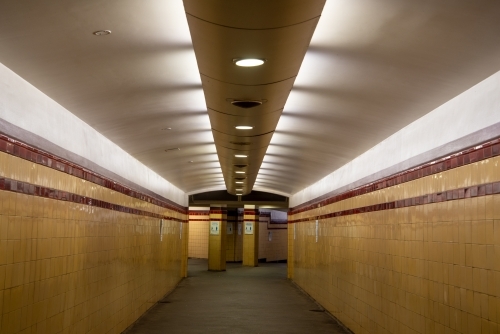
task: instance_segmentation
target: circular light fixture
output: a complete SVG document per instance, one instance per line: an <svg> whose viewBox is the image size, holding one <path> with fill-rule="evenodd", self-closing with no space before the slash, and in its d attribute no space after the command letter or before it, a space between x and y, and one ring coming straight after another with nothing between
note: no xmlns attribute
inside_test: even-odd
<svg viewBox="0 0 500 334"><path fill-rule="evenodd" d="M234 189L237 191L243 191L243 189Z"/></svg>
<svg viewBox="0 0 500 334"><path fill-rule="evenodd" d="M247 155L237 154L235 154L235 157L238 158L247 158Z"/></svg>
<svg viewBox="0 0 500 334"><path fill-rule="evenodd" d="M160 129L164 131L171 130L173 129L171 127L167 127L167 128Z"/></svg>
<svg viewBox="0 0 500 334"><path fill-rule="evenodd" d="M240 193L236 193L237 196L242 196L242 194Z"/></svg>
<svg viewBox="0 0 500 334"><path fill-rule="evenodd" d="M111 34L111 31L109 30L100 30L93 32L94 35L99 36L103 36Z"/></svg>
<svg viewBox="0 0 500 334"><path fill-rule="evenodd" d="M266 60L265 59L261 59L249 58L247 59L233 59L234 64L241 67L254 67L263 65Z"/></svg>
<svg viewBox="0 0 500 334"><path fill-rule="evenodd" d="M238 184L242 184L245 182L241 181L237 181L234 183Z"/></svg>
<svg viewBox="0 0 500 334"><path fill-rule="evenodd" d="M245 174L245 172L243 171L235 171L235 173L240 174Z"/></svg>
<svg viewBox="0 0 500 334"><path fill-rule="evenodd" d="M251 126L245 126L241 125L243 126L236 126L235 128L239 130L250 130L254 128Z"/></svg>

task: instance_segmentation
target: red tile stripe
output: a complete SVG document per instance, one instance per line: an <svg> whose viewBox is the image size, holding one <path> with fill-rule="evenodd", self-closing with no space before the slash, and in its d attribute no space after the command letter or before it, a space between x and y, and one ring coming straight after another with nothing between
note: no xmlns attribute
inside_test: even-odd
<svg viewBox="0 0 500 334"><path fill-rule="evenodd" d="M216 210L218 209L212 210L212 208L209 212L209 214L227 214L227 210Z"/></svg>
<svg viewBox="0 0 500 334"><path fill-rule="evenodd" d="M190 216L195 215L193 216L201 215L199 216L204 215L209 215L210 211L189 211L189 214Z"/></svg>
<svg viewBox="0 0 500 334"><path fill-rule="evenodd" d="M200 221L204 221L208 222L211 220L209 219L189 219L190 222Z"/></svg>
<svg viewBox="0 0 500 334"><path fill-rule="evenodd" d="M312 221L318 219L326 219L334 217L346 216L350 215L395 209L429 204L475 197L479 197L496 194L500 194L500 182L495 182L474 186L461 188L440 192L394 201L373 205L334 212L326 214L288 221L291 223L296 223L308 221Z"/></svg>
<svg viewBox="0 0 500 334"><path fill-rule="evenodd" d="M14 180L9 178L0 178L0 190L7 191L40 197L69 202L102 208L125 213L156 218L176 221L181 222L187 222L187 220L183 220L178 218L162 215L142 210L140 210L95 199L72 193L36 185L21 181Z"/></svg>
<svg viewBox="0 0 500 334"><path fill-rule="evenodd" d="M180 213L187 214L187 208L176 203L163 199L158 199L138 191L132 189L103 176L64 159L33 147L2 134L0 134L0 151L56 170L85 180L94 183L125 195L145 201L161 207L169 209Z"/></svg>
<svg viewBox="0 0 500 334"><path fill-rule="evenodd" d="M500 138L498 138L477 146L455 153L451 155L390 176L341 194L324 199L312 200L289 210L289 215L293 215L344 200L407 182L456 168L476 162L492 157L500 155Z"/></svg>

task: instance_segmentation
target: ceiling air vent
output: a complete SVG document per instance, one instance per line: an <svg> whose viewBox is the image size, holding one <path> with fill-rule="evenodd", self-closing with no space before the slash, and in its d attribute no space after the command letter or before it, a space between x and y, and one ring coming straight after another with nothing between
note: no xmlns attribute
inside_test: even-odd
<svg viewBox="0 0 500 334"><path fill-rule="evenodd" d="M247 165L236 165L235 163L234 167L241 168L247 167Z"/></svg>
<svg viewBox="0 0 500 334"><path fill-rule="evenodd" d="M232 103L231 104L237 107L246 109L256 107L262 105L262 101L254 100L234 100L230 102Z"/></svg>

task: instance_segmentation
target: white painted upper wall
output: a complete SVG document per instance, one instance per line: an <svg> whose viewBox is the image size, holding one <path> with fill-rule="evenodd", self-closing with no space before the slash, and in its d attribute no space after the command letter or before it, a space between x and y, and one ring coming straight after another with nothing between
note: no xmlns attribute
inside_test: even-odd
<svg viewBox="0 0 500 334"><path fill-rule="evenodd" d="M183 206L187 206L188 198L185 193L158 175L94 129L6 67L0 63L0 118L30 132L42 137L55 144L67 150L87 159L108 170L151 191Z"/></svg>
<svg viewBox="0 0 500 334"><path fill-rule="evenodd" d="M357 181L361 179L390 167L433 149L500 122L500 71L493 75L402 129L345 165L313 184L294 194L290 198L290 207L294 207Z"/></svg>

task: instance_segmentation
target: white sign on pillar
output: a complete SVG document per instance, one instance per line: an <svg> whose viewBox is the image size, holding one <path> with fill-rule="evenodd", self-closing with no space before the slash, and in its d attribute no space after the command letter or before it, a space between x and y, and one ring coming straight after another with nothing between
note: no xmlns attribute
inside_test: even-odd
<svg viewBox="0 0 500 334"><path fill-rule="evenodd" d="M254 234L254 227L253 222L245 222L245 234L250 235Z"/></svg>
<svg viewBox="0 0 500 334"><path fill-rule="evenodd" d="M213 235L219 235L220 233L220 222L216 221L211 221L210 224L210 234Z"/></svg>

